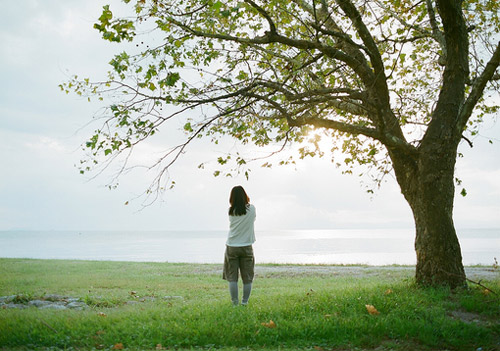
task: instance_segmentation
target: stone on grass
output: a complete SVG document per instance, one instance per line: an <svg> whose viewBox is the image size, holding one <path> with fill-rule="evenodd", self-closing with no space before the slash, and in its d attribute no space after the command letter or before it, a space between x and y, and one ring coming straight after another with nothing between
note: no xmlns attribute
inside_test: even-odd
<svg viewBox="0 0 500 351"><path fill-rule="evenodd" d="M63 310L68 309L81 310L87 308L88 306L78 298L74 298L55 294L50 294L38 298L30 299L22 295L4 296L0 297L0 308L5 309L9 309L13 308L18 309L23 309L29 307L35 307L41 309L50 309Z"/></svg>

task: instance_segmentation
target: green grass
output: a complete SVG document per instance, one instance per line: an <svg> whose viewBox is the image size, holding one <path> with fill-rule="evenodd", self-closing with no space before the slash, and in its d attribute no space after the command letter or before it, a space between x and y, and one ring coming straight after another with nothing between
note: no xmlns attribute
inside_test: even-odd
<svg viewBox="0 0 500 351"><path fill-rule="evenodd" d="M441 288L419 288L414 285L412 269L364 267L363 274L350 274L346 269L336 274L298 270L269 270L273 265L258 267L249 307L231 307L226 284L221 278L220 266L215 265L10 259L0 259L0 296L19 295L19 300L57 293L80 298L92 307L82 311L66 310L62 311L31 308L20 310L0 308L0 348L5 350L50 349L82 350L109 349L120 343L128 350L154 350L159 343L166 349L284 350L409 350L497 350L500 346L500 300L497 294L485 294L481 287L473 284L469 289L454 292ZM481 282L495 291L500 291L500 279ZM366 304L374 305L381 314L371 316L365 308ZM276 323L275 329L261 325L271 320ZM177 295L183 298L164 298Z"/></svg>

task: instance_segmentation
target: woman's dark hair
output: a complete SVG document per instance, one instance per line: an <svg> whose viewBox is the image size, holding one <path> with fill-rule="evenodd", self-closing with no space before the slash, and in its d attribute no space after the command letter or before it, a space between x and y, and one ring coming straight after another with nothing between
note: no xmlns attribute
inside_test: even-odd
<svg viewBox="0 0 500 351"><path fill-rule="evenodd" d="M229 203L230 201L229 215L238 216L245 215L247 210L247 206L250 200L242 186L235 186L231 191L230 196Z"/></svg>

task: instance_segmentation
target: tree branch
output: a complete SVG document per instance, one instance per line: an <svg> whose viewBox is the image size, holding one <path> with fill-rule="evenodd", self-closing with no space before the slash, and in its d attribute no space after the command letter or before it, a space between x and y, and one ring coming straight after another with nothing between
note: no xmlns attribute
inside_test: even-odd
<svg viewBox="0 0 500 351"><path fill-rule="evenodd" d="M316 89L311 89L305 92L293 94L287 90L283 90L288 100L292 101L295 100L301 100L305 98L310 98L318 96L327 96L331 94L347 94L350 98L359 100L363 100L365 96L362 92L348 88L320 88ZM271 87L277 90L281 90L282 88L279 84L272 82L266 82L268 81L260 83L266 86Z"/></svg>
<svg viewBox="0 0 500 351"><path fill-rule="evenodd" d="M384 5L381 1L376 0L377 5L384 10L384 12L388 13L405 27L411 29L415 30L416 32L421 33L422 36L427 37L433 37L431 33L417 25L411 24L407 22L403 19L394 11L388 7Z"/></svg>
<svg viewBox="0 0 500 351"><path fill-rule="evenodd" d="M468 97L462 107L460 112L458 116L458 120L457 127L460 132L464 129L478 101L482 96L487 83L494 78L496 70L500 65L500 40L497 45L496 49L487 64L480 76L476 78L472 86L471 91Z"/></svg>
<svg viewBox="0 0 500 351"><path fill-rule="evenodd" d="M160 172L153 181L152 184L157 184L156 185L156 190L160 190L163 177L167 173L169 169L178 159L183 153L186 147L196 138L209 126L215 121L220 118L228 114L233 113L237 110L242 110L249 106L245 105L233 110L228 109L220 113L205 121L198 127L194 133L190 135L186 141L182 143L177 145L166 152L159 160L149 167L149 170L161 165L166 159L173 155L172 159L164 166L162 168ZM151 184L151 188L153 187Z"/></svg>
<svg viewBox="0 0 500 351"><path fill-rule="evenodd" d="M374 68L375 76L381 75L384 71L384 67L380 53L375 41L363 21L361 15L357 9L354 5L350 0L336 0L337 4L341 7L344 12L351 20L367 49L367 53Z"/></svg>
<svg viewBox="0 0 500 351"><path fill-rule="evenodd" d="M401 44L410 43L426 38L433 37L430 35L423 34L419 35L416 35L411 37L399 38L395 39L385 38L382 40L378 40L377 43L391 42L397 44Z"/></svg>
<svg viewBox="0 0 500 351"><path fill-rule="evenodd" d="M306 73L312 80L317 81L318 79L317 75L313 72L308 69L308 66L316 62L326 55L321 53L313 57L308 61L303 63L298 60L294 58L289 57L280 53L281 52L275 52L254 44L250 44L249 46L258 51L261 51L265 53L269 56L278 57L289 63L295 67L299 67L293 70L301 70L305 69Z"/></svg>
<svg viewBox="0 0 500 351"><path fill-rule="evenodd" d="M368 53L368 49L364 46L356 43L345 33L338 31L328 30L324 28L323 28L315 23L311 23L310 25L315 29L326 35L328 35L345 42L346 44L351 45L351 46L362 50Z"/></svg>
<svg viewBox="0 0 500 351"><path fill-rule="evenodd" d="M277 102L268 97L259 95L255 93L250 92L243 94L265 102L281 114L275 118L286 118L287 122L290 127L298 127L306 125L312 125L316 127L320 127L330 129L334 129L339 131L357 135L361 134L382 141L383 136L377 129L354 125L342 122L310 116L298 116L298 111L293 111L293 115ZM308 112L306 107L301 110Z"/></svg>
<svg viewBox="0 0 500 351"><path fill-rule="evenodd" d="M310 105L316 105L321 103L326 104L327 107L333 108L339 111L345 112L352 115L368 117L372 121L375 119L370 115L369 111L355 100L344 97L320 97L318 98L313 98L306 101L297 102L298 104L302 104L306 103Z"/></svg>
<svg viewBox="0 0 500 351"><path fill-rule="evenodd" d="M463 129L459 127L459 117L465 96L465 89L466 83L469 77L468 40L467 30L460 3L460 1L437 0L439 14L442 21L447 50L452 54L447 56L444 69L442 76L442 85L439 94L438 100L432 114L432 119L422 139L421 146L431 143L437 138L442 138L443 132L443 126L448 126L449 136L453 141L458 143L462 135Z"/></svg>
<svg viewBox="0 0 500 351"><path fill-rule="evenodd" d="M177 99L174 101L178 102L183 103L203 104L212 103L218 101L225 100L237 97L240 95L244 94L259 85L256 81L254 83L230 93L222 95L212 97L204 99L189 100L183 99Z"/></svg>
<svg viewBox="0 0 500 351"><path fill-rule="evenodd" d="M433 7L432 0L426 0L426 4L432 31L432 37L439 43L441 48L443 51L443 57L444 61L446 61L447 51L447 49L444 35L439 28L437 22L435 12Z"/></svg>
<svg viewBox="0 0 500 351"><path fill-rule="evenodd" d="M253 7L266 19L268 23L270 28L270 32L275 33L277 32L276 27L272 19L268 13L261 7L257 5L254 1L250 0L244 0L245 2L249 4Z"/></svg>
<svg viewBox="0 0 500 351"><path fill-rule="evenodd" d="M360 13L351 0L336 0L343 11L351 20L363 42L367 48L369 57L372 64L374 73L372 82L367 87L369 95L372 99L372 103L376 109L376 114L377 126L384 137L378 139L389 148L402 148L401 150L406 152L410 150L413 152L412 148L406 141L398 120L391 110L389 89L387 83L387 79L383 62L379 49L373 37L363 21Z"/></svg>
<svg viewBox="0 0 500 351"><path fill-rule="evenodd" d="M418 150L409 144L404 140L389 134L382 134L378 129L355 125L337 121L310 116L306 117L305 116L288 121L290 126L296 126L311 125L318 128L334 129L335 130L355 135L363 135L379 141L388 148L396 148L405 153L415 156L418 154Z"/></svg>
<svg viewBox="0 0 500 351"><path fill-rule="evenodd" d="M251 38L245 38L222 34L205 32L191 28L187 25L172 18L169 18L169 21L189 33L195 36L205 38L210 38L250 45L251 44L258 44L256 45L275 43L279 43L302 50L318 50L330 58L339 60L344 62L360 76L367 84L375 79L373 73L367 65L357 59L357 58L343 52L331 46L318 42L300 39L294 39L286 37L274 32L266 32L263 36Z"/></svg>
<svg viewBox="0 0 500 351"><path fill-rule="evenodd" d="M462 134L462 139L463 139L469 144L470 148L473 148L473 144L472 141L463 135Z"/></svg>
<svg viewBox="0 0 500 351"><path fill-rule="evenodd" d="M310 50L315 49L320 51L330 58L339 60L346 63L353 70L366 82L372 81L374 77L373 72L365 65L356 58L337 49L331 46L316 42L306 40L294 39L282 36L283 35L269 33L269 38L270 42L276 42L300 49Z"/></svg>
<svg viewBox="0 0 500 351"><path fill-rule="evenodd" d="M312 116L302 116L291 120L287 123L292 127L298 127L307 125L311 125L318 128L334 129L335 130L355 135L362 135L370 137L375 139L380 140L382 136L377 129L354 125L329 119L320 118Z"/></svg>

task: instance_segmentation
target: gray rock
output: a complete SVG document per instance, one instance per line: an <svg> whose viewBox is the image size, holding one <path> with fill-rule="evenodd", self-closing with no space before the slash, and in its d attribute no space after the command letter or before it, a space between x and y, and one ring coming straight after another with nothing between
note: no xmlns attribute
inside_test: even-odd
<svg viewBox="0 0 500 351"><path fill-rule="evenodd" d="M51 303L40 307L40 309L49 309L64 310L68 308L63 304L53 303Z"/></svg>
<svg viewBox="0 0 500 351"><path fill-rule="evenodd" d="M54 294L50 294L39 298L28 301L28 298L22 295L0 296L0 309L8 309L12 308L23 309L29 307L34 307L42 309L52 309L61 310L70 309L81 310L88 307L81 299ZM17 302L23 302L21 303L15 303Z"/></svg>
<svg viewBox="0 0 500 351"><path fill-rule="evenodd" d="M27 308L27 306L22 304L19 304L9 303L1 306L1 308L6 309L13 309L11 308L18 309L23 309Z"/></svg>
<svg viewBox="0 0 500 351"><path fill-rule="evenodd" d="M17 296L18 295L12 295L10 296L4 296L0 297L0 302L7 303L9 303L13 301Z"/></svg>
<svg viewBox="0 0 500 351"><path fill-rule="evenodd" d="M69 303L65 306L69 309L81 310L87 307L87 305L85 303L76 301L74 301Z"/></svg>
<svg viewBox="0 0 500 351"><path fill-rule="evenodd" d="M39 300L32 300L28 302L29 307L30 306L34 306L39 308L42 307L52 304L53 303L49 301Z"/></svg>
<svg viewBox="0 0 500 351"><path fill-rule="evenodd" d="M163 299L168 300L183 300L183 297L181 296L164 296Z"/></svg>

